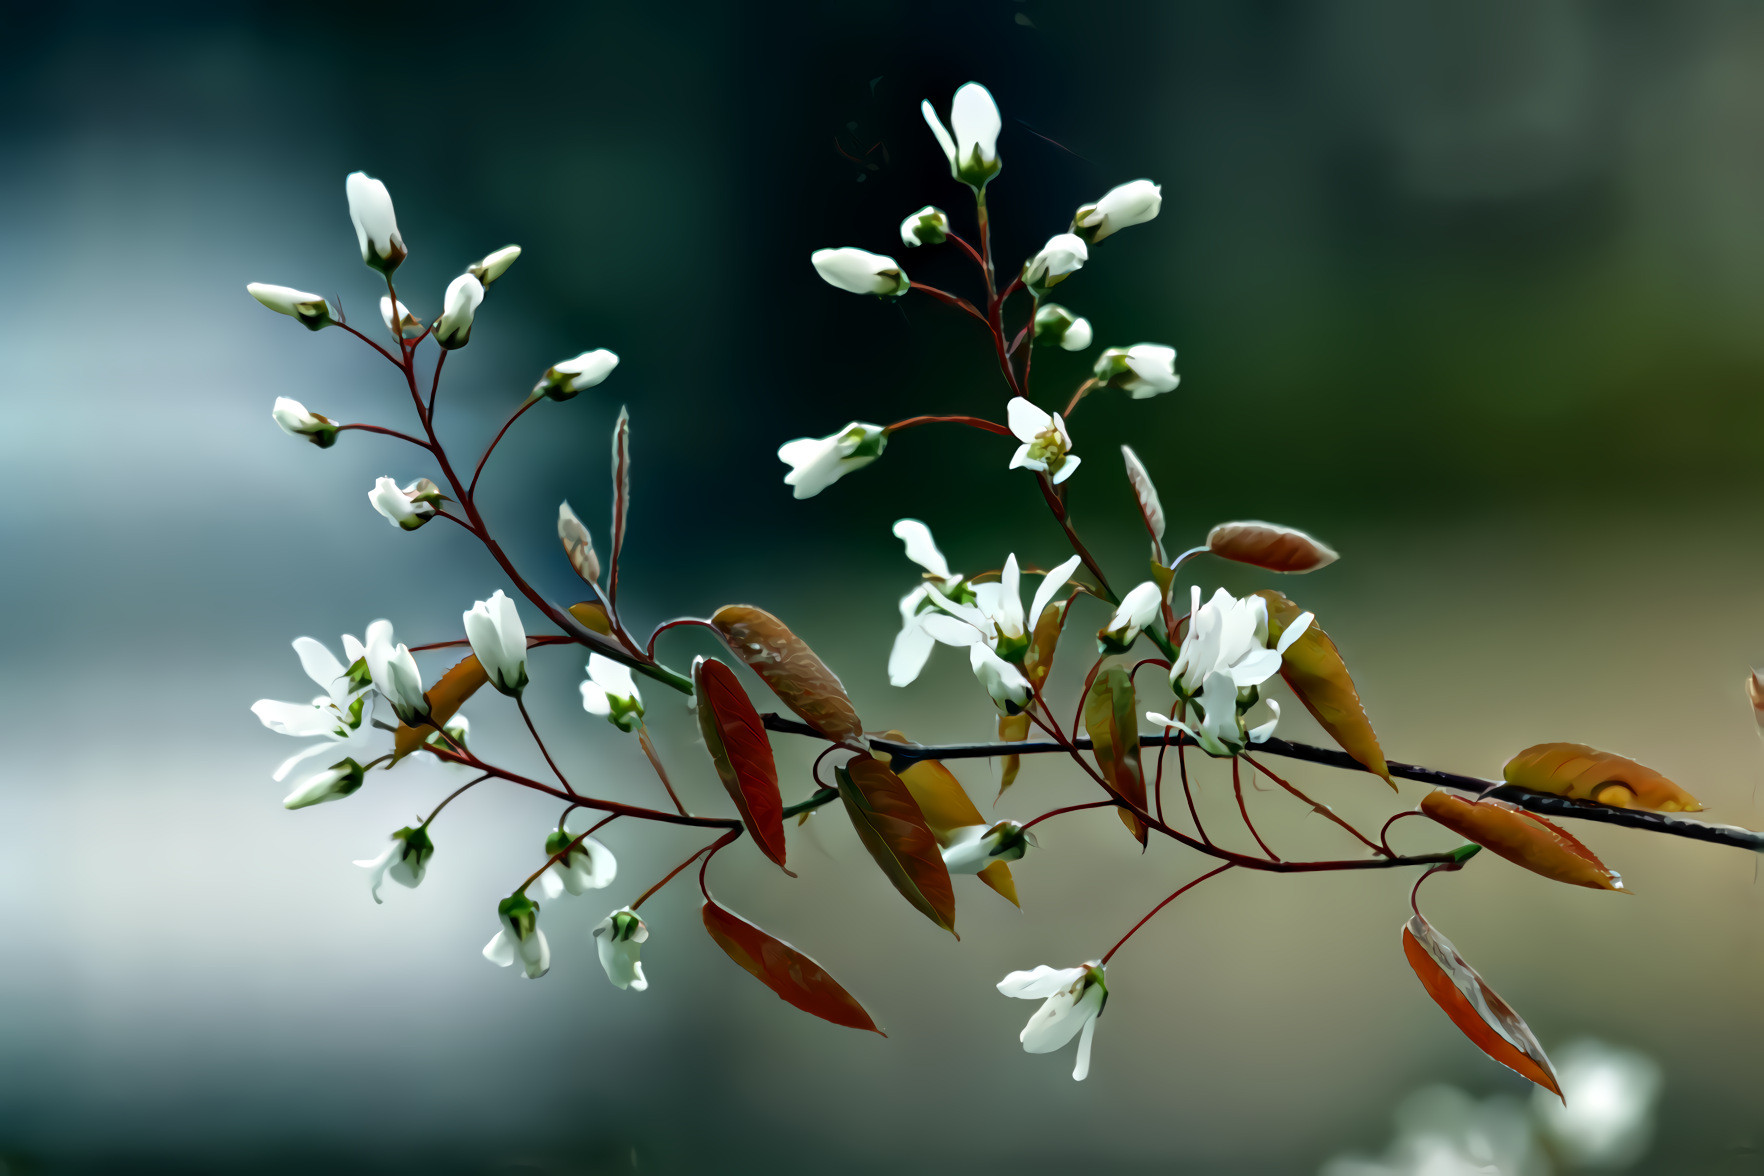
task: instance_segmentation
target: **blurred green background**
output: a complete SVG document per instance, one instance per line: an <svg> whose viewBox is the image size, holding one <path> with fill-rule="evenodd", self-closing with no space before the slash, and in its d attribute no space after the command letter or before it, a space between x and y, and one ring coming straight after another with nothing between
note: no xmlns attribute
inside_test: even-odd
<svg viewBox="0 0 1764 1176"><path fill-rule="evenodd" d="M744 599L779 612L841 672L867 722L929 740L983 738L992 710L952 650L903 691L882 670L913 569L887 530L903 514L927 520L958 570L1059 559L1061 538L1003 440L925 428L898 437L880 463L799 504L781 484L780 441L923 412L1002 413L1003 387L977 325L915 295L894 306L829 290L807 261L824 244L897 252L899 218L928 201L970 215L916 109L972 78L991 87L1006 117L992 199L999 257L1022 258L1110 185L1145 175L1164 185L1163 216L1103 243L1057 298L1094 321L1099 342L1176 345L1183 386L1149 403L1098 396L1078 414L1073 511L1117 580L1132 583L1145 554L1114 446L1130 439L1157 478L1178 544L1227 517L1268 517L1322 534L1343 561L1286 589L1337 638L1391 757L1488 775L1528 743L1567 738L1622 750L1684 782L1720 820L1755 826L1762 753L1738 684L1764 650L1755 495L1764 375L1764 9L1738 0L948 5L8 5L0 55L0 251L12 280L0 326L0 474L8 766L1 795L0 1147L9 1171L919 1171L1312 1173L1333 1153L1381 1148L1393 1106L1421 1085L1523 1095L1523 1084L1477 1054L1425 998L1399 953L1406 879L1224 877L1170 908L1116 959L1090 1080L1015 1044L1028 1008L991 990L1007 970L1092 957L1199 865L1164 848L1140 858L1107 813L1056 821L1018 874L1024 912L963 884L959 946L900 903L835 818L797 837L792 883L750 852L721 857L712 878L731 906L811 952L869 1004L890 1039L841 1031L789 1011L704 942L689 885L649 903L648 993L612 990L593 961L594 898L548 912L555 970L532 986L477 959L499 897L534 865L551 806L481 788L439 821L429 880L376 908L352 865L452 785L444 769L404 768L346 803L288 815L268 772L291 747L256 724L249 703L311 691L287 645L393 618L403 641L442 640L502 580L452 528L396 534L363 501L374 477L433 474L391 442L355 434L325 453L283 437L267 418L278 394L340 419L406 423L395 373L339 331L309 336L246 298L248 280L320 290L371 324L378 292L356 255L341 180L359 167L389 183L409 247L400 296L425 316L461 266L512 240L526 249L447 368L441 428L473 453L548 363L603 345L624 361L602 389L530 413L491 464L481 502L503 541L548 593L573 591L551 529L564 496L604 540L610 422L630 405L636 466L625 613L638 626ZM1428 885L1427 912L1551 1046L1588 1033L1653 1056L1665 1077L1657 1140L1638 1172L1760 1172L1764 949L1755 862L1742 853L1593 827L1584 836L1635 889L1630 899L1552 886L1494 860ZM636 749L577 708L578 658L536 654L531 705L576 769L611 796L654 800ZM721 795L677 702L654 697L651 719L683 790L707 811ZM679 832L619 829L617 904L694 847ZM1272 797L1256 797L1265 833L1291 852L1345 852L1339 833ZM509 709L488 697L469 709L480 750L541 770ZM1026 816L1085 795L1071 774L1032 764L999 815ZM1369 777L1297 772L1332 804L1373 821L1393 802ZM1064 399L1087 357L1037 359L1037 394ZM915 278L966 284L958 257L900 253ZM1200 580L1243 590L1268 580L1209 565ZM802 795L809 747L779 745ZM1223 824L1230 801L1214 772L1204 801ZM701 649L676 634L661 649L677 665Z"/></svg>

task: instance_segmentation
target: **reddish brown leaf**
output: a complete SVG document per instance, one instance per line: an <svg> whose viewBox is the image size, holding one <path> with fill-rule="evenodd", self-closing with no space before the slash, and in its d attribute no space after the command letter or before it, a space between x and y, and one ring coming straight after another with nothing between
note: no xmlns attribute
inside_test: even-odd
<svg viewBox="0 0 1764 1176"><path fill-rule="evenodd" d="M1538 815L1491 797L1474 802L1446 791L1435 791L1423 799L1420 810L1437 822L1514 863L1550 879L1595 889L1625 891L1621 878L1568 831Z"/></svg>
<svg viewBox="0 0 1764 1176"><path fill-rule="evenodd" d="M707 898L702 908L703 925L716 943L733 960L790 1005L837 1025L875 1032L886 1037L859 1002L811 958Z"/></svg>
<svg viewBox="0 0 1764 1176"><path fill-rule="evenodd" d="M757 672L785 705L830 740L862 742L863 726L838 677L814 654L812 650L774 615L753 606L729 605L719 609L709 620L732 653Z"/></svg>
<svg viewBox="0 0 1764 1176"><path fill-rule="evenodd" d="M1100 772L1115 793L1142 811L1146 809L1147 793L1140 757L1137 726L1138 710L1134 686L1126 668L1115 664L1097 675L1084 702L1084 722ZM1134 814L1124 809L1117 809L1119 816L1143 847L1147 844L1148 829Z"/></svg>
<svg viewBox="0 0 1764 1176"><path fill-rule="evenodd" d="M700 729L719 776L760 849L786 872L786 846L776 765L764 725L735 676L734 671L716 659L699 659L694 665L694 685Z"/></svg>
<svg viewBox="0 0 1764 1176"><path fill-rule="evenodd" d="M1158 562L1162 561L1162 542L1166 529L1166 520L1155 486L1137 455L1129 446L1123 445L1122 450L1127 474L1147 530L1151 537Z"/></svg>
<svg viewBox="0 0 1764 1176"><path fill-rule="evenodd" d="M1301 637L1289 647L1283 657L1281 672L1284 681L1318 722L1345 751L1396 790L1383 753L1341 655L1328 635L1314 620ZM1267 602L1270 641L1277 641L1286 629L1304 610L1277 591L1265 590L1255 593Z"/></svg>
<svg viewBox="0 0 1764 1176"><path fill-rule="evenodd" d="M898 773L899 780L907 787L940 848L947 848L955 831L964 828L989 825L954 774L940 761L919 759ZM980 880L1015 905L1020 905L1008 863L996 860L979 873ZM900 731L887 731L882 737L895 742L908 742ZM887 757L878 756L885 764Z"/></svg>
<svg viewBox="0 0 1764 1176"><path fill-rule="evenodd" d="M1475 972L1444 937L1439 935L1418 913L1407 922L1402 936L1405 955L1430 997L1465 1035L1490 1057L1560 1097L1560 1088L1550 1061L1526 1024Z"/></svg>
<svg viewBox="0 0 1764 1176"><path fill-rule="evenodd" d="M476 691L488 682L487 675L475 655L469 655L448 670L426 693L430 708L432 724L413 728L401 722L395 734L393 763L422 747L423 743L445 724Z"/></svg>
<svg viewBox="0 0 1764 1176"><path fill-rule="evenodd" d="M888 767L865 754L835 769L839 792L849 816L864 845L899 893L933 922L954 934L955 903L951 881L937 842L909 788Z"/></svg>
<svg viewBox="0 0 1764 1176"><path fill-rule="evenodd" d="M1576 743L1545 743L1525 749L1505 765L1504 776L1507 783L1537 791L1620 807L1665 812L1699 812L1704 808L1694 797L1665 776L1628 758Z"/></svg>
<svg viewBox="0 0 1764 1176"><path fill-rule="evenodd" d="M1282 573L1305 573L1326 566L1340 557L1332 548L1302 531L1275 524L1253 520L1220 524L1212 529L1207 538L1208 549L1215 555Z"/></svg>

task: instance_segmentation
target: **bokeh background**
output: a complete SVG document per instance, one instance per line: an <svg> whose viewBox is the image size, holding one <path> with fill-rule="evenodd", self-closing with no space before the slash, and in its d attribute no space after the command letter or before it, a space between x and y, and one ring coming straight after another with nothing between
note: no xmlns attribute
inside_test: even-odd
<svg viewBox="0 0 1764 1176"><path fill-rule="evenodd" d="M1393 1108L1422 1086L1524 1097L1523 1084L1477 1054L1427 1001L1397 949L1406 879L1224 877L1170 908L1116 959L1090 1080L1015 1044L1030 1007L991 990L1006 970L1090 958L1199 865L1181 852L1134 853L1109 814L1056 821L1019 875L1025 910L963 886L958 945L900 903L832 812L796 840L794 883L748 852L725 855L712 877L729 904L813 953L870 1005L890 1039L836 1030L786 1009L704 942L689 884L648 903L650 992L619 993L599 975L587 930L694 847L686 834L617 827L615 887L547 913L556 966L534 985L479 960L498 898L533 865L552 806L483 787L441 818L429 880L375 907L353 866L457 779L438 766L405 768L345 803L289 815L268 773L291 748L248 713L254 699L310 696L287 642L392 618L407 642L454 636L460 611L504 582L453 528L395 533L363 501L374 477L434 473L391 442L354 433L325 453L283 437L267 414L279 394L337 418L403 424L409 408L392 371L338 330L310 336L247 299L248 280L318 289L370 324L378 293L356 254L341 183L357 167L387 180L411 251L400 294L426 316L462 265L511 240L526 248L446 372L443 431L473 453L546 364L596 345L624 358L601 390L530 413L492 462L482 502L504 542L548 593L573 591L551 529L563 497L604 537L610 422L629 404L637 459L625 611L639 625L746 599L784 615L842 674L866 720L928 740L984 736L990 706L950 650L906 691L882 672L911 568L887 529L902 514L928 520L957 569L1060 558L1061 539L1003 441L928 429L899 436L881 463L800 504L780 485L779 441L924 411L999 414L1004 393L975 324L915 296L891 306L829 290L806 260L822 244L895 250L897 220L928 200L969 215L915 109L976 78L1006 113L993 204L1000 257L1023 257L1111 184L1146 175L1164 184L1163 216L1104 243L1059 297L1096 323L1099 344L1164 341L1180 349L1181 389L1149 403L1098 396L1078 416L1073 510L1118 580L1132 582L1145 556L1114 446L1131 439L1157 479L1178 541L1228 517L1270 517L1326 536L1342 562L1286 589L1318 613L1344 650L1390 755L1487 775L1528 743L1570 738L1630 753L1687 784L1719 820L1755 825L1764 758L1738 684L1764 648L1757 496L1764 375L1764 10L1739 0L1097 4L379 5L7 5L0 49L0 254L10 279L0 337L4 782L0 795L0 1149L8 1171L919 1171L1312 1173L1332 1154L1383 1148ZM1585 838L1629 879L1633 898L1554 887L1494 860L1428 885L1428 913L1552 1046L1588 1033L1654 1058L1663 1080L1657 1136L1638 1172L1764 1171L1764 900L1746 854L1596 827ZM655 799L636 748L576 706L577 656L537 654L531 704L576 772L611 796ZM652 723L691 802L711 809L720 793L677 701L653 698ZM1292 852L1346 850L1332 829L1259 795L1264 831ZM492 696L470 707L479 748L540 770L509 710ZM1071 774L1032 764L1001 813L1025 817L1079 795ZM1368 777L1297 773L1345 811L1374 820L1393 799ZM1037 361L1040 394L1064 397L1086 358ZM968 283L956 257L903 254L916 278ZM1212 565L1200 577L1242 590L1266 581ZM808 748L780 745L803 795ZM673 635L662 652L683 665L696 639Z"/></svg>

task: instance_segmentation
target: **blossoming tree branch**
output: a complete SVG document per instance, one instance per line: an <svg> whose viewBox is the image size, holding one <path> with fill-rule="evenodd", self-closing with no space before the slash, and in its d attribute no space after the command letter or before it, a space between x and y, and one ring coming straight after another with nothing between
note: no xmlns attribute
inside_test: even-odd
<svg viewBox="0 0 1764 1176"><path fill-rule="evenodd" d="M550 970L547 930L564 928L567 903L626 884L610 847L622 822L654 822L699 830L704 842L682 862L661 864L591 928L606 977L621 989L644 991L645 901L681 877L700 887L704 929L718 948L791 1005L838 1025L880 1032L864 1005L811 958L715 900L707 872L714 858L747 842L790 877L784 823L837 801L887 881L921 916L954 933L957 875L970 875L1015 904L1013 870L1037 844L1034 826L1081 810L1115 809L1126 853L1163 837L1187 849L1203 869L1146 912L1122 912L1120 936L1091 956L1012 972L997 984L1002 995L1042 1002L1019 1036L1028 1053L1047 1053L1079 1039L1073 1078L1084 1079L1114 957L1160 910L1203 882L1234 869L1288 874L1397 869L1416 874L1401 948L1429 995L1481 1050L1558 1095L1551 1062L1528 1027L1419 911L1421 881L1461 869L1481 848L1555 882L1621 892L1621 878L1552 817L1591 820L1759 850L1760 834L1682 817L1702 806L1677 783L1626 757L1567 741L1524 749L1495 782L1387 760L1339 650L1314 615L1274 588L1241 597L1180 580L1219 558L1291 577L1326 567L1338 554L1305 532L1260 521L1226 522L1174 552L1151 472L1126 445L1119 474L1090 466L1086 477L1126 476L1150 542L1150 578L1121 591L1082 540L1065 491L1082 464L1070 424L1088 396L1156 397L1178 388L1174 348L1153 342L1102 349L1085 381L1056 395L1030 385L1035 348L1090 349L1092 324L1048 297L1116 234L1158 216L1160 187L1142 179L1109 190L1019 267L1001 269L992 253L988 189L1000 171L998 109L986 88L970 82L955 93L947 121L926 101L924 119L975 207L971 239L929 204L901 221L903 247L954 249L975 267L968 295L912 281L895 258L851 247L815 251L812 265L832 287L891 301L914 292L969 317L999 366L1002 418L929 413L884 425L855 421L826 437L791 440L778 450L796 498L811 497L881 457L895 433L932 424L971 429L1034 489L1063 531L1069 550L969 574L952 570L925 522L903 517L892 530L922 574L903 598L888 673L895 687L913 683L938 645L960 648L994 712L986 741L924 746L859 715L837 676L775 615L742 603L635 634L620 617L620 568L633 481L630 420L622 410L613 433L612 517L605 559L567 501L557 511L562 553L585 587L583 600L563 607L537 591L497 540L477 501L478 483L499 442L525 414L602 385L620 359L597 349L549 366L469 468L456 459L435 431L447 355L469 344L479 311L521 253L502 247L450 282L432 321L405 306L393 279L407 252L386 186L358 171L345 190L363 261L384 278L378 339L349 322L321 295L254 283L252 297L314 331L336 328L373 349L409 391L414 427L334 420L283 396L272 412L281 429L324 450L349 431L380 435L420 462L415 479L380 478L366 497L401 532L445 520L478 540L516 596L498 590L463 611L459 632L406 646L386 619L342 639L342 656L308 636L293 646L320 694L310 702L259 701L252 709L270 730L309 741L274 770L291 810L344 799L413 756L443 761L469 777L363 861L377 903L386 883L418 887L436 850L432 826L460 794L491 783L546 794L562 807L554 827L534 830L532 870L498 900L486 959L537 980ZM587 774L556 759L524 705L530 656L586 655L582 708L638 743L657 780L651 805L606 799L578 786ZM1070 767L1071 802L1021 821L985 817L945 761L989 758L1001 803L1028 756L1055 756ZM1433 785L1416 808L1398 808L1379 829L1362 829L1284 778L1279 759L1330 765L1396 790L1398 779ZM1284 855L1254 824L1244 790L1260 781L1340 827L1349 855L1316 860ZM471 740L462 707L487 687L517 710L550 772L541 779L510 770ZM704 748L658 749L646 726L644 689L679 692L694 707ZM681 626L707 630L727 653L676 670L656 658L657 638ZM731 804L715 816L691 812L674 788L668 768L703 772L706 755ZM1268 690L1277 678L1338 746L1316 747L1276 738L1282 708ZM1467 839L1451 852L1402 853L1392 843L1393 825L1418 816ZM781 780L770 741L775 733L824 743L809 781ZM1197 794L1229 788L1240 829L1204 825ZM760 713L755 688L795 715ZM1747 687L1764 716L1764 680ZM1056 660L1074 687L1053 688Z"/></svg>

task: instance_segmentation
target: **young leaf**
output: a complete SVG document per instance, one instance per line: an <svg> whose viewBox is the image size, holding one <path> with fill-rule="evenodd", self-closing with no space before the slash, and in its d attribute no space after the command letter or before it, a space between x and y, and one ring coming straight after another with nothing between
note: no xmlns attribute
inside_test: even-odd
<svg viewBox="0 0 1764 1176"><path fill-rule="evenodd" d="M1396 790L1382 751L1341 655L1329 637L1314 620L1302 636L1289 647L1283 658L1281 673L1285 682L1322 727L1352 757ZM1255 593L1268 603L1270 641L1277 641L1286 628L1304 611L1278 591L1266 590Z"/></svg>
<svg viewBox="0 0 1764 1176"><path fill-rule="evenodd" d="M997 721L997 732L999 740L1005 742L1024 742L1030 731L1030 719L1027 713L1012 716L1000 715ZM1019 774L1022 756L1008 753L998 759L998 787L995 804L1013 783Z"/></svg>
<svg viewBox="0 0 1764 1176"><path fill-rule="evenodd" d="M559 538L569 562L580 578L590 585L596 584L601 574L600 564L588 531L566 501L560 504L557 528Z"/></svg>
<svg viewBox="0 0 1764 1176"><path fill-rule="evenodd" d="M1162 563L1163 555L1162 541L1166 530L1166 520L1156 488L1144 466L1131 447L1123 445L1122 451L1128 479L1132 488L1147 530L1151 537L1158 562Z"/></svg>
<svg viewBox="0 0 1764 1176"><path fill-rule="evenodd" d="M413 728L401 722L395 734L393 763L422 747L423 743L445 724L476 691L487 683L488 676L475 655L468 655L448 670L426 693L430 706L432 724Z"/></svg>
<svg viewBox="0 0 1764 1176"><path fill-rule="evenodd" d="M583 601L569 606L568 612L591 631L604 635L611 635L610 621L604 605L598 601Z"/></svg>
<svg viewBox="0 0 1764 1176"><path fill-rule="evenodd" d="M1561 1098L1561 1091L1550 1061L1526 1024L1475 972L1444 937L1439 935L1418 913L1406 923L1403 935L1404 954L1430 996L1467 1037L1490 1057Z"/></svg>
<svg viewBox="0 0 1764 1176"><path fill-rule="evenodd" d="M716 943L731 958L790 1005L837 1025L875 1032L886 1037L857 1000L812 959L707 898L702 909L703 925Z"/></svg>
<svg viewBox="0 0 1764 1176"><path fill-rule="evenodd" d="M957 829L990 824L981 814L957 778L943 763L935 760L920 760L912 763L897 775L907 788L939 846L945 849L950 843L952 833ZM980 880L1020 908L1008 862L995 861L979 873ZM895 742L909 742L900 731L887 731L882 737ZM883 763L888 764L886 757L878 757Z"/></svg>
<svg viewBox="0 0 1764 1176"><path fill-rule="evenodd" d="M952 885L937 842L908 787L889 768L865 754L835 769L839 792L849 816L864 845L900 894L933 922L954 934L954 898Z"/></svg>
<svg viewBox="0 0 1764 1176"><path fill-rule="evenodd" d="M830 740L863 742L863 725L837 676L814 654L812 650L774 615L752 606L730 604L719 609L709 620L731 652L756 671L786 706Z"/></svg>
<svg viewBox="0 0 1764 1176"><path fill-rule="evenodd" d="M622 549L625 538L630 492L629 418L627 409L622 406L612 438L614 495L608 601L616 609Z"/></svg>
<svg viewBox="0 0 1764 1176"><path fill-rule="evenodd" d="M1138 713L1132 681L1126 669L1117 664L1098 674L1085 700L1083 714L1086 731L1091 738L1098 769L1114 791L1142 811L1146 809L1147 793L1139 752ZM1147 844L1148 830L1136 816L1125 809L1117 809L1122 821L1143 847Z"/></svg>
<svg viewBox="0 0 1764 1176"><path fill-rule="evenodd" d="M1420 809L1433 820L1518 865L1553 880L1595 889L1625 891L1621 877L1604 865L1596 855L1564 829L1538 815L1491 797L1476 802L1438 789L1423 799Z"/></svg>
<svg viewBox="0 0 1764 1176"><path fill-rule="evenodd" d="M694 686L700 728L718 774L759 848L789 874L777 769L764 725L731 669L716 659L701 659L694 664Z"/></svg>
<svg viewBox="0 0 1764 1176"><path fill-rule="evenodd" d="M1533 790L1625 808L1634 808L1662 812L1702 812L1702 804L1671 780L1633 760L1576 743L1546 743L1525 749L1506 764L1503 774L1508 784Z"/></svg>
<svg viewBox="0 0 1764 1176"><path fill-rule="evenodd" d="M1283 573L1306 573L1326 566L1340 557L1332 548L1302 531L1275 524L1252 520L1226 523L1215 526L1208 535L1207 546L1213 555Z"/></svg>

